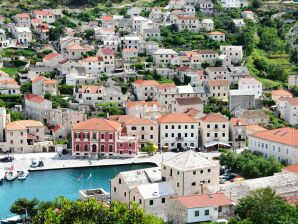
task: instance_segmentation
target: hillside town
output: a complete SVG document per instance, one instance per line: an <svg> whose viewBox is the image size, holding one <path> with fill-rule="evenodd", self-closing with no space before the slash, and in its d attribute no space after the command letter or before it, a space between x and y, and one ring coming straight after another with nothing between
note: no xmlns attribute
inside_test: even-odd
<svg viewBox="0 0 298 224"><path fill-rule="evenodd" d="M68 162L87 161L91 167L99 161L127 160L140 164L144 158L153 163L155 167L117 172L109 181L109 191L101 189L100 199L108 204L115 201L128 204L135 203L148 214L153 215L168 223L198 223L203 222L228 223L231 218L241 219L236 206L253 191L270 187L286 204L298 204L298 13L295 2L282 2L279 10L263 10L261 1L233 0L170 0L163 4L134 4L114 7L77 9L61 7L29 8L23 6L11 11L12 7L3 5L0 15L0 152L1 160L9 160L11 166L6 174L6 182L17 177L12 170L17 156L34 158L36 154L57 155L61 161L64 157L63 168L67 168ZM35 160L30 169L38 170ZM39 161L40 167L47 168L47 164ZM22 170L23 180L29 174Z"/></svg>

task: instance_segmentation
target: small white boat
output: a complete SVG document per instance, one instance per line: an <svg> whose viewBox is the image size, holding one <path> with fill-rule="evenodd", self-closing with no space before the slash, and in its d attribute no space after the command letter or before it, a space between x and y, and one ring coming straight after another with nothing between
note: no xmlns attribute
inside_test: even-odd
<svg viewBox="0 0 298 224"><path fill-rule="evenodd" d="M29 171L25 169L24 169L18 173L18 179L21 180L25 180L29 174Z"/></svg>
<svg viewBox="0 0 298 224"><path fill-rule="evenodd" d="M18 177L18 173L14 170L11 170L7 172L5 176L6 180L11 181L17 178Z"/></svg>
<svg viewBox="0 0 298 224"><path fill-rule="evenodd" d="M0 183L2 183L3 182L5 177L5 173L4 169L0 169Z"/></svg>

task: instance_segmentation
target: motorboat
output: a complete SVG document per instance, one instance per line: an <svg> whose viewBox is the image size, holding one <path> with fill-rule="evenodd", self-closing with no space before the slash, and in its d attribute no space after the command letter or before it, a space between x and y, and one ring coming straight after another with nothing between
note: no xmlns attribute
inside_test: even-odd
<svg viewBox="0 0 298 224"><path fill-rule="evenodd" d="M5 176L6 180L11 181L17 178L18 177L18 173L14 170L11 170L7 172Z"/></svg>
<svg viewBox="0 0 298 224"><path fill-rule="evenodd" d="M4 169L0 169L0 183L2 183L3 182L5 177L5 173Z"/></svg>
<svg viewBox="0 0 298 224"><path fill-rule="evenodd" d="M16 177L20 180L25 180L29 174L29 171L25 169L22 170L18 173L18 177Z"/></svg>

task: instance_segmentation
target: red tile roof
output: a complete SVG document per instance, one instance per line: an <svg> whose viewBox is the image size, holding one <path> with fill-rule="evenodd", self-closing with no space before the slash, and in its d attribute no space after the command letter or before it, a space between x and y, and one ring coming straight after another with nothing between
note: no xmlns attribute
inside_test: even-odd
<svg viewBox="0 0 298 224"><path fill-rule="evenodd" d="M269 130L252 134L253 137L255 137L266 140L279 143L297 147L298 145L298 129L287 127L283 128L282 128L271 130Z"/></svg>
<svg viewBox="0 0 298 224"><path fill-rule="evenodd" d="M94 56L89 56L91 57L84 58L83 61L88 62L98 62L103 61L103 58L102 57Z"/></svg>
<svg viewBox="0 0 298 224"><path fill-rule="evenodd" d="M58 53L51 53L46 55L45 55L43 59L46 60L51 60L59 55Z"/></svg>
<svg viewBox="0 0 298 224"><path fill-rule="evenodd" d="M82 88L82 93L94 94L103 92L104 88L103 86L91 85L83 85ZM90 92L87 92L88 91Z"/></svg>
<svg viewBox="0 0 298 224"><path fill-rule="evenodd" d="M292 172L298 174L298 163L292 165L290 165L284 168L283 170L288 172Z"/></svg>
<svg viewBox="0 0 298 224"><path fill-rule="evenodd" d="M227 80L208 80L209 87L210 86L212 87L217 86L229 86L229 81Z"/></svg>
<svg viewBox="0 0 298 224"><path fill-rule="evenodd" d="M145 107L143 106L149 107L153 107L155 104L158 108L160 106L159 102L155 101L129 101L126 106L128 107L126 108L141 107Z"/></svg>
<svg viewBox="0 0 298 224"><path fill-rule="evenodd" d="M127 124L125 125L139 125L150 126L148 125L152 126L156 125L157 127L157 123L156 122L149 119L143 118L133 118L135 119L131 119L127 121L123 121Z"/></svg>
<svg viewBox="0 0 298 224"><path fill-rule="evenodd" d="M153 80L145 80L137 79L139 80L135 80L134 83L135 85L142 86L149 86L158 87L159 85L159 83L157 81Z"/></svg>
<svg viewBox="0 0 298 224"><path fill-rule="evenodd" d="M121 51L128 53L137 53L138 51L138 49L134 48L125 48Z"/></svg>
<svg viewBox="0 0 298 224"><path fill-rule="evenodd" d="M53 84L57 84L58 83L57 80L53 80L47 79L49 80L46 80L42 83L46 84L50 84L49 85Z"/></svg>
<svg viewBox="0 0 298 224"><path fill-rule="evenodd" d="M103 15L102 17L101 15L101 20L106 21L110 21L114 18L111 16L107 15Z"/></svg>
<svg viewBox="0 0 298 224"><path fill-rule="evenodd" d="M214 32L209 32L208 35L224 35L225 33L217 31L212 31Z"/></svg>
<svg viewBox="0 0 298 224"><path fill-rule="evenodd" d="M178 196L177 198L185 207L189 209L194 208L202 208L207 207L218 206L233 205L233 201L231 200L222 193L216 193L214 194L195 195L187 196Z"/></svg>
<svg viewBox="0 0 298 224"><path fill-rule="evenodd" d="M29 14L25 13L22 13L15 15L20 18L30 18Z"/></svg>
<svg viewBox="0 0 298 224"><path fill-rule="evenodd" d="M47 10L35 10L37 11L33 11L33 14L45 16L53 16L54 15L51 11Z"/></svg>
<svg viewBox="0 0 298 224"><path fill-rule="evenodd" d="M183 15L177 15L177 18L180 20L198 20L197 17L193 16Z"/></svg>
<svg viewBox="0 0 298 224"><path fill-rule="evenodd" d="M210 113L205 116L199 119L202 121L207 122L226 122L228 121L226 117L219 113Z"/></svg>
<svg viewBox="0 0 298 224"><path fill-rule="evenodd" d="M231 118L230 123L235 126L238 125L246 126L247 124L245 120L241 118Z"/></svg>
<svg viewBox="0 0 298 224"><path fill-rule="evenodd" d="M297 205L298 203L298 196L283 196L282 198L289 204L293 205Z"/></svg>
<svg viewBox="0 0 298 224"><path fill-rule="evenodd" d="M183 66L177 69L179 71L193 71L193 69L192 69L188 66Z"/></svg>
<svg viewBox="0 0 298 224"><path fill-rule="evenodd" d="M120 129L121 128L121 124L115 121L108 120L101 118L91 118L91 119L84 121L81 122L77 124L73 125L73 130L88 130L105 131L116 131Z"/></svg>
<svg viewBox="0 0 298 224"><path fill-rule="evenodd" d="M288 99L288 103L293 106L298 106L298 97L293 97L295 98L290 98Z"/></svg>
<svg viewBox="0 0 298 224"><path fill-rule="evenodd" d="M283 97L293 97L293 93L292 95L289 91L286 90L281 89L277 90L272 90L271 94L272 96Z"/></svg>
<svg viewBox="0 0 298 224"><path fill-rule="evenodd" d="M29 94L25 96L25 99L35 103L41 103L45 101L45 99L37 95L31 94Z"/></svg>
<svg viewBox="0 0 298 224"><path fill-rule="evenodd" d="M203 102L200 97L186 97L182 98L176 98L177 104L184 106L189 105L203 104Z"/></svg>
<svg viewBox="0 0 298 224"><path fill-rule="evenodd" d="M3 86L10 85L17 87L19 86L17 82L13 79L7 79L3 80L0 80L0 85L2 85L3 88L6 88L4 87Z"/></svg>
<svg viewBox="0 0 298 224"><path fill-rule="evenodd" d="M33 82L31 83L34 83L44 80L48 79L47 78L43 76L39 76L37 77L31 81Z"/></svg>
<svg viewBox="0 0 298 224"><path fill-rule="evenodd" d="M106 48L101 48L100 50L103 55L114 55L115 53L116 52L112 49Z"/></svg>
<svg viewBox="0 0 298 224"><path fill-rule="evenodd" d="M197 123L196 119L186 114L182 113L173 113L165 115L164 115L159 118L158 117L158 122L161 123Z"/></svg>

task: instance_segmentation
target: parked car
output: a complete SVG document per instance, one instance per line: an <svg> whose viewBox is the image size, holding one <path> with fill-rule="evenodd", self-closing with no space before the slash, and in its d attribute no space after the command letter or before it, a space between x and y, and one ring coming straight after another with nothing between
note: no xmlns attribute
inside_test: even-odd
<svg viewBox="0 0 298 224"><path fill-rule="evenodd" d="M0 162L11 162L15 159L11 156L5 156L0 158Z"/></svg>
<svg viewBox="0 0 298 224"><path fill-rule="evenodd" d="M30 166L31 168L35 168L38 167L38 161L36 159L32 159L31 162Z"/></svg>
<svg viewBox="0 0 298 224"><path fill-rule="evenodd" d="M177 153L180 151L176 148L175 148L170 151Z"/></svg>

